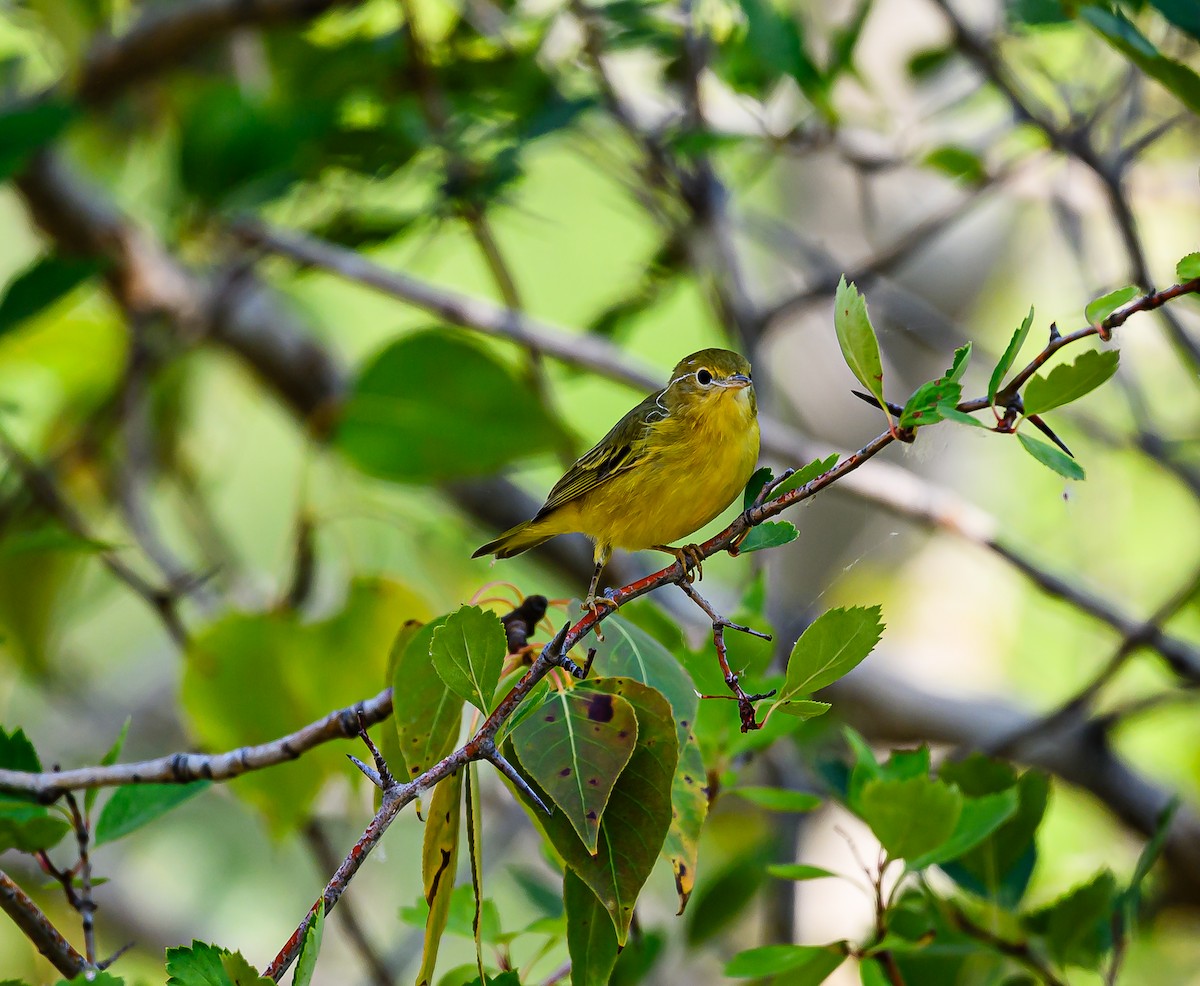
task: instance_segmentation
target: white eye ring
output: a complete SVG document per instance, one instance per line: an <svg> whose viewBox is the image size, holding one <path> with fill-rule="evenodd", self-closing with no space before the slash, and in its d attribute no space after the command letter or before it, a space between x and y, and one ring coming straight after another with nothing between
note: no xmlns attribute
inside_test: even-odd
<svg viewBox="0 0 1200 986"><path fill-rule="evenodd" d="M696 373L697 382L703 386L707 386L711 384L713 380L712 374L707 369L701 368Z"/></svg>

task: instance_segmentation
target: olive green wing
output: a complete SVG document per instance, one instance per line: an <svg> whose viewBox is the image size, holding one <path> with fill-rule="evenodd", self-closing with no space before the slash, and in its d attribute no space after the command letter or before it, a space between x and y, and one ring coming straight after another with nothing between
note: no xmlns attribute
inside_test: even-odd
<svg viewBox="0 0 1200 986"><path fill-rule="evenodd" d="M647 439L655 423L667 413L660 402L662 391L649 396L623 416L604 438L577 460L551 490L536 517L541 518L603 484L614 476L633 468L648 457Z"/></svg>

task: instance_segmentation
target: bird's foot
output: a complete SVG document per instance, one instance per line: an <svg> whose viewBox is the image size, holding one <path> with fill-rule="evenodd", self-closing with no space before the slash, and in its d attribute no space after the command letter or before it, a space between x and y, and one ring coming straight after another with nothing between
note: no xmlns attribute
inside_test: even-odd
<svg viewBox="0 0 1200 986"><path fill-rule="evenodd" d="M659 545L653 546L655 550L659 550L672 555L680 565L689 584L702 579L702 563L704 559L704 555L699 545L693 543L678 547Z"/></svg>
<svg viewBox="0 0 1200 986"><path fill-rule="evenodd" d="M605 614L603 612L605 608L615 612L619 605L611 599L604 596L589 595L582 603L583 612L591 614L596 621L594 631L598 641L604 641L604 637L599 622Z"/></svg>

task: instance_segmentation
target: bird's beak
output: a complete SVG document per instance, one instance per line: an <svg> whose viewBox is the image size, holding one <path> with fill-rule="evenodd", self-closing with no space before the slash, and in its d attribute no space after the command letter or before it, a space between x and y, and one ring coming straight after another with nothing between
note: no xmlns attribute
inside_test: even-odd
<svg viewBox="0 0 1200 986"><path fill-rule="evenodd" d="M723 383L724 387L732 389L740 389L751 386L752 382L749 376L739 373L727 377Z"/></svg>

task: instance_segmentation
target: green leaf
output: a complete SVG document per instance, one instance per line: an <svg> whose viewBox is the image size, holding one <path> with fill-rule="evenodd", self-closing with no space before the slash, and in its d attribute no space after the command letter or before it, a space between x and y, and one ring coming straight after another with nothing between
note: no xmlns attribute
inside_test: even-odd
<svg viewBox="0 0 1200 986"><path fill-rule="evenodd" d="M296 967L291 986L310 986L315 969L322 942L325 916L325 908L323 900L312 911L312 917L304 934L300 951L296 960Z"/></svg>
<svg viewBox="0 0 1200 986"><path fill-rule="evenodd" d="M899 780L877 779L866 781L860 797L860 813L891 858L917 859L945 844L955 831L963 805L963 797L957 789L926 775Z"/></svg>
<svg viewBox="0 0 1200 986"><path fill-rule="evenodd" d="M793 78L810 101L825 115L830 113L826 80L806 47L804 36L800 25L790 11L782 9L772 0L739 0L746 26L744 35L734 37L733 42L724 44L717 64L718 73L724 82L738 91L759 98L764 98L775 81L784 76Z"/></svg>
<svg viewBox="0 0 1200 986"><path fill-rule="evenodd" d="M772 864L767 867L768 874L777 878L795 881L803 881L840 876L835 873L820 867L804 864L794 863L792 864Z"/></svg>
<svg viewBox="0 0 1200 986"><path fill-rule="evenodd" d="M508 644L503 626L495 614L475 606L464 606L450 616L434 631L430 648L430 654L435 670L452 691L486 714L491 710L496 689Z"/></svg>
<svg viewBox="0 0 1200 986"><path fill-rule="evenodd" d="M222 954L221 965L233 986L273 986L274 980L260 975L257 971L240 952Z"/></svg>
<svg viewBox="0 0 1200 986"><path fill-rule="evenodd" d="M772 492L771 500L778 499L787 493L805 486L834 467L839 459L839 455L835 453L823 459L816 459L804 466L783 482Z"/></svg>
<svg viewBox="0 0 1200 986"><path fill-rule="evenodd" d="M1056 447L1018 431L1017 436L1022 447L1039 462L1065 478L1072 480L1084 480L1086 476L1085 470L1073 459Z"/></svg>
<svg viewBox="0 0 1200 986"><path fill-rule="evenodd" d="M1129 285L1108 293L1090 302L1085 308L1085 317L1090 324L1095 325L1102 323L1118 309L1139 295L1140 289L1135 285Z"/></svg>
<svg viewBox="0 0 1200 986"><path fill-rule="evenodd" d="M229 952L216 946L193 939L191 947L166 948L166 971L169 976L166 986L232 986L232 981L225 969L222 960Z"/></svg>
<svg viewBox="0 0 1200 986"><path fill-rule="evenodd" d="M116 763L128 734L131 718L127 717L114 742L100 762L100 766L110 766ZM85 813L90 814L98 796L100 789L94 787L86 790L84 798Z"/></svg>
<svg viewBox="0 0 1200 986"><path fill-rule="evenodd" d="M1171 92L1194 113L1200 113L1200 77L1191 68L1164 55L1119 11L1090 5L1081 7L1078 16L1100 34L1112 47L1126 56L1146 74L1157 81Z"/></svg>
<svg viewBox="0 0 1200 986"><path fill-rule="evenodd" d="M700 836L709 807L709 790L704 762L698 742L691 734L680 747L678 764L673 778L671 792L672 818L661 854L670 862L674 874L679 907L677 914L682 914L688 903L696 881Z"/></svg>
<svg viewBox="0 0 1200 986"><path fill-rule="evenodd" d="M1051 904L1027 915L1023 922L1027 929L1043 939L1048 953L1059 964L1093 968L1102 956L1112 946L1112 917L1117 901L1117 886L1113 874L1105 868L1090 881L1072 890Z"/></svg>
<svg viewBox="0 0 1200 986"><path fill-rule="evenodd" d="M978 154L962 146L950 144L936 148L925 155L921 163L952 178L961 180L971 185L981 185L986 182L988 176L986 167Z"/></svg>
<svg viewBox="0 0 1200 986"><path fill-rule="evenodd" d="M420 628L394 656L392 683L394 694L406 696L403 702L395 702L393 715L400 750L409 778L415 777L453 751L461 729L463 699L449 689L442 677L434 671L430 657L430 650L434 633L448 619L444 617Z"/></svg>
<svg viewBox="0 0 1200 986"><path fill-rule="evenodd" d="M1014 333L1002 356L996 365L989 380L988 393L989 401L994 404L998 393L1005 378L1012 367L1030 331L1034 317L1034 310L1032 305L1029 312L1018 329Z"/></svg>
<svg viewBox="0 0 1200 986"><path fill-rule="evenodd" d="M1182 282L1189 281L1200 277L1200 252L1194 252L1185 256L1179 260L1176 266L1176 272L1178 279Z"/></svg>
<svg viewBox="0 0 1200 986"><path fill-rule="evenodd" d="M522 764L539 786L564 813L591 854L596 852L601 820L611 794L637 743L638 725L634 707L620 696L577 687L552 694L540 708L512 733L512 742Z"/></svg>
<svg viewBox="0 0 1200 986"><path fill-rule="evenodd" d="M1013 816L973 849L941 867L955 881L980 897L995 901L1003 907L1015 908L1027 888L1037 856L1035 838L1046 809L1049 785L1046 775L1031 769L1017 778L1011 767L974 755L960 762L942 764L941 777L957 784L967 794L978 797L1015 787L1018 798L1018 806ZM984 783L963 774L981 760L993 764L1006 772Z"/></svg>
<svg viewBox="0 0 1200 986"><path fill-rule="evenodd" d="M860 960L859 969L861 986L891 986L889 977L881 963L873 958Z"/></svg>
<svg viewBox="0 0 1200 986"><path fill-rule="evenodd" d="M66 257L51 254L41 258L15 276L9 283L0 299L0 337L18 326L23 322L36 315L103 270L105 265L97 260Z"/></svg>
<svg viewBox="0 0 1200 986"><path fill-rule="evenodd" d="M941 378L949 382L960 382L965 373L973 347L972 342L968 342L963 346L957 348L954 353L951 366Z"/></svg>
<svg viewBox="0 0 1200 986"><path fill-rule="evenodd" d="M955 351L952 365L943 376L918 388L905 404L899 422L901 428L914 428L935 423L952 413L957 413L955 408L961 397L961 380L969 360L972 344L968 343Z"/></svg>
<svg viewBox="0 0 1200 986"><path fill-rule="evenodd" d="M32 743L22 729L18 728L10 734L0 726L0 768L31 773L42 773L40 760ZM19 797L14 794L7 797Z"/></svg>
<svg viewBox="0 0 1200 986"><path fill-rule="evenodd" d="M434 789L425 826L422 849L422 873L424 900L429 909L426 922L421 966L416 979L417 986L427 986L431 983L441 939L446 927L454 887L460 839L459 835L464 771L459 770L440 781Z"/></svg>
<svg viewBox="0 0 1200 986"><path fill-rule="evenodd" d="M822 802L821 797L810 793L778 788L759 786L744 786L733 788L730 792L769 811L786 812L809 812L820 806Z"/></svg>
<svg viewBox="0 0 1200 986"><path fill-rule="evenodd" d="M840 279L835 298L835 330L844 359L855 376L877 400L886 413L883 386L883 371L878 341L869 317L865 300L853 283L847 283L844 276Z"/></svg>
<svg viewBox="0 0 1200 986"><path fill-rule="evenodd" d="M909 869L916 870L957 859L976 847L1016 813L1018 806L1018 795L1016 789L1011 788L1004 791L977 797L968 797L963 800L962 809L953 832L949 839L931 852L909 861Z"/></svg>
<svg viewBox="0 0 1200 986"><path fill-rule="evenodd" d="M742 554L775 547L781 546L795 540L799 537L799 533L792 523L785 521L775 522L767 521L752 528L743 540L738 546L738 553Z"/></svg>
<svg viewBox="0 0 1200 986"><path fill-rule="evenodd" d="M604 907L590 888L568 866L564 873L563 892L567 921L567 942L571 965L571 986L607 986L618 957L618 945L615 930Z"/></svg>
<svg viewBox="0 0 1200 986"><path fill-rule="evenodd" d="M6 181L23 167L33 153L42 146L56 139L76 115L77 109L73 105L60 101L44 99L0 112L0 182Z"/></svg>
<svg viewBox="0 0 1200 986"><path fill-rule="evenodd" d="M439 329L410 334L389 345L360 372L346 404L332 443L359 469L378 478L404 482L424 483L491 474L514 461L555 449L561 439L560 427L549 418L535 394L494 357L462 333Z"/></svg>
<svg viewBox="0 0 1200 986"><path fill-rule="evenodd" d="M27 553L46 552L73 552L89 554L114 549L114 544L77 536L58 524L53 522L32 529L18 530L4 536L0 542L0 559L13 558Z"/></svg>
<svg viewBox="0 0 1200 986"><path fill-rule="evenodd" d="M620 945L625 943L638 894L649 875L665 839L671 820L671 787L678 756L676 729L669 703L659 692L629 678L604 678L575 687L621 697L634 707L638 724L638 742L611 795L601 823L597 854L592 856L578 836L573 825L560 813L548 816L526 804L528 812L566 862L597 896L612 919Z"/></svg>
<svg viewBox="0 0 1200 986"><path fill-rule="evenodd" d="M790 699L786 698L778 701L773 705L771 711L807 720L825 714L832 707L829 703L808 699Z"/></svg>
<svg viewBox="0 0 1200 986"><path fill-rule="evenodd" d="M124 986L125 980L107 972L90 972L81 973L70 980L62 979L54 986ZM0 981L0 986L25 986L21 982L14 980Z"/></svg>
<svg viewBox="0 0 1200 986"><path fill-rule="evenodd" d="M743 511L750 509L759 494L768 482L772 481L773 473L770 467L761 467L752 474L745 488L743 496Z"/></svg>
<svg viewBox="0 0 1200 986"><path fill-rule="evenodd" d="M1119 352L1090 350L1081 354L1073 363L1056 366L1047 376L1035 375L1027 384L1024 394L1025 414L1039 414L1077 400L1106 382L1118 370Z"/></svg>
<svg viewBox="0 0 1200 986"><path fill-rule="evenodd" d="M789 986L818 986L841 965L847 954L844 944L835 943L824 946L784 945L769 945L750 949L737 954L726 964L725 975L734 978L754 978L784 975Z"/></svg>
<svg viewBox="0 0 1200 986"><path fill-rule="evenodd" d="M864 660L878 642L883 631L880 606L831 609L812 622L794 645L788 661L785 682L771 708L778 707L825 687L843 676Z"/></svg>
<svg viewBox="0 0 1200 986"><path fill-rule="evenodd" d="M61 817L52 814L44 807L0 796L0 853L12 849L28 853L49 849L58 844L70 830L70 825Z"/></svg>
<svg viewBox="0 0 1200 986"><path fill-rule="evenodd" d="M118 787L103 809L96 825L94 843L98 846L122 838L175 808L210 787L211 781L201 780L185 784L135 784Z"/></svg>
<svg viewBox="0 0 1200 986"><path fill-rule="evenodd" d="M941 410L943 406L955 407L961 397L961 384L940 379L923 384L913 393L905 404L899 420L899 427L907 429L911 429L936 423L944 418Z"/></svg>

